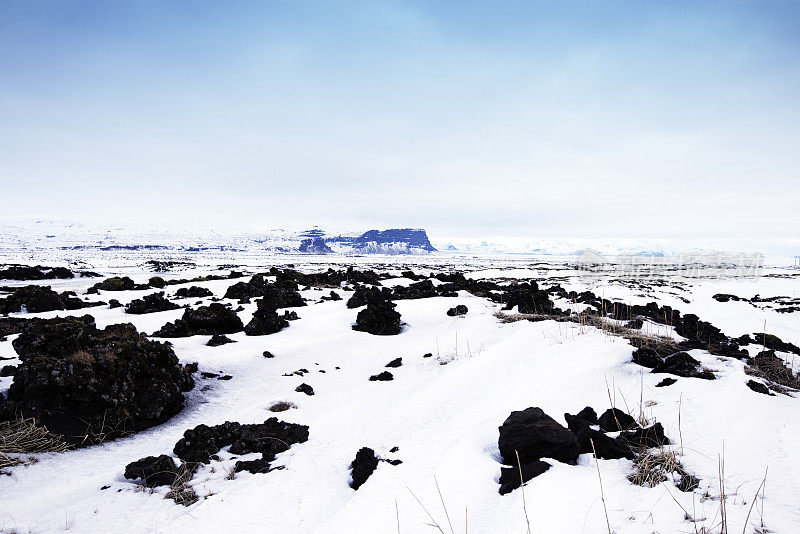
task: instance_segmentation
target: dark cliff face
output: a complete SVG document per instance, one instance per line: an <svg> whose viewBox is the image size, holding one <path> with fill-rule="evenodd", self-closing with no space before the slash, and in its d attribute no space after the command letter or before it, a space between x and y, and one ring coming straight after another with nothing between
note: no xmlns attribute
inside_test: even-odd
<svg viewBox="0 0 800 534"><path fill-rule="evenodd" d="M298 249L301 252L317 254L325 254L335 252L329 247L328 247L324 239L319 237L311 239L304 239Z"/></svg>
<svg viewBox="0 0 800 534"><path fill-rule="evenodd" d="M405 243L410 247L422 249L431 252L437 251L431 244L425 230L407 228L405 229L371 230L366 232L354 240L354 248L360 248L369 243L385 244L392 243Z"/></svg>
<svg viewBox="0 0 800 534"><path fill-rule="evenodd" d="M383 246L391 247L402 244L408 249L408 253L415 253L419 251L432 252L438 251L432 245L424 229L405 228L405 229L370 230L358 237L340 236L325 236L323 231L314 229L306 231L300 234L303 239L298 249L299 252L318 254L334 253L328 244L344 244L355 252L367 253L376 252L375 248ZM403 253L402 248L396 252Z"/></svg>

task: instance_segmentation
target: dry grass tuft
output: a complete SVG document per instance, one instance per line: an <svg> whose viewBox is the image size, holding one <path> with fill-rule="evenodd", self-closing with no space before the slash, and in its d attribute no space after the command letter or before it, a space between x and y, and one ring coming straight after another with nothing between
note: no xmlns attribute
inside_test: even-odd
<svg viewBox="0 0 800 534"><path fill-rule="evenodd" d="M84 350L79 350L68 356L68 359L75 363L78 363L86 365L92 365L95 361L95 357L90 353Z"/></svg>
<svg viewBox="0 0 800 534"><path fill-rule="evenodd" d="M782 360L773 354L769 353L762 353L750 359L746 368L745 372L750 375L765 379L775 384L794 390L800 390L800 377L787 367ZM781 388L775 388L782 392Z"/></svg>
<svg viewBox="0 0 800 534"><path fill-rule="evenodd" d="M68 450L69 446L58 436L51 433L43 427L37 426L34 418L19 418L15 420L0 423L0 469L22 464L27 465L35 462L36 458L19 458L11 455L29 455L48 452L62 452Z"/></svg>
<svg viewBox="0 0 800 534"><path fill-rule="evenodd" d="M170 487L170 491L165 496L165 498L171 499L177 504L185 506L189 506L200 500L193 487L187 485L193 476L194 470L189 468L188 464L183 462L180 467L180 472Z"/></svg>

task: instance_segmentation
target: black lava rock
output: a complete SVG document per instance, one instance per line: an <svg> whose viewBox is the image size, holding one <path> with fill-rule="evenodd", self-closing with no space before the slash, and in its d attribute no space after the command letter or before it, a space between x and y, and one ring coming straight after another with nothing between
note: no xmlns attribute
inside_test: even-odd
<svg viewBox="0 0 800 534"><path fill-rule="evenodd" d="M374 335L395 335L401 333L401 316L399 312L395 311L395 304L388 301L369 303L366 308L360 311L357 316L356 323L352 328L354 330L367 332Z"/></svg>
<svg viewBox="0 0 800 534"><path fill-rule="evenodd" d="M512 412L499 429L499 450L505 464L510 465L517 464L517 451L520 464L527 464L542 458L550 458L567 463L575 463L579 453L579 443L574 433L562 426L546 414L540 408L532 407L525 410Z"/></svg>
<svg viewBox="0 0 800 534"><path fill-rule="evenodd" d="M180 288L176 291L176 297L181 298L200 298L214 295L209 289L197 286L192 286L188 288L184 287Z"/></svg>
<svg viewBox="0 0 800 534"><path fill-rule="evenodd" d="M88 303L74 297L74 293L69 292L57 293L48 286L27 285L15 289L13 293L0 301L0 314L5 315L11 313L24 311L34 313L57 310L75 310L102 304L100 303Z"/></svg>
<svg viewBox="0 0 800 534"><path fill-rule="evenodd" d="M632 353L632 361L637 364L651 369L663 364L663 359L652 348L646 347L640 347Z"/></svg>
<svg viewBox="0 0 800 534"><path fill-rule="evenodd" d="M111 325L102 330L97 329L91 316L29 321L13 345L21 361L9 391L5 410L9 415L18 412L27 417L35 417L51 432L62 435L67 442L81 446L115 438L162 423L183 409L184 393L194 386L190 371L180 365L170 345L149 340L131 324Z"/></svg>
<svg viewBox="0 0 800 534"><path fill-rule="evenodd" d="M148 487L154 487L173 484L179 473L179 469L176 465L172 457L163 454L157 457L149 456L128 464L125 468L124 475L127 479L140 481L144 485Z"/></svg>
<svg viewBox="0 0 800 534"><path fill-rule="evenodd" d="M132 290L137 286L132 279L128 277L112 277L95 284L87 290L87 293L96 293L100 290L107 291L123 291ZM150 286L145 286L146 288Z"/></svg>
<svg viewBox="0 0 800 534"><path fill-rule="evenodd" d="M446 312L448 316L459 316L467 314L468 310L467 306L460 304L450 309Z"/></svg>
<svg viewBox="0 0 800 534"><path fill-rule="evenodd" d="M357 490L365 483L378 466L379 460L372 449L363 446L357 453L355 458L350 466L352 479L350 483L350 487Z"/></svg>
<svg viewBox="0 0 800 534"><path fill-rule="evenodd" d="M164 297L164 292L154 293L132 301L126 306L125 313L132 314L143 314L152 313L170 310L179 309L179 305L173 303Z"/></svg>
<svg viewBox="0 0 800 534"><path fill-rule="evenodd" d="M621 445L637 449L649 448L654 447L658 447L669 444L670 440L665 435L663 427L660 423L655 423L654 425L629 432L622 432L616 439Z"/></svg>
<svg viewBox="0 0 800 534"><path fill-rule="evenodd" d="M666 387L671 385L677 382L677 379L669 377L666 377L657 384L656 383L655 387Z"/></svg>
<svg viewBox="0 0 800 534"><path fill-rule="evenodd" d="M700 366L700 362L685 352L677 352L665 358L663 362L654 368L652 372L657 373L664 373L671 374L683 377L691 377L714 380L715 376L709 371L703 371Z"/></svg>
<svg viewBox="0 0 800 534"><path fill-rule="evenodd" d="M263 298L257 302L257 310L255 311L251 320L245 327L245 334L249 336L267 335L275 333L289 326L289 323L286 316L279 316L275 308L270 300Z"/></svg>
<svg viewBox="0 0 800 534"><path fill-rule="evenodd" d="M753 380L749 380L746 384L750 389L758 393L761 393L766 395L770 395L770 392L767 386L762 383ZM0 376L3 376L2 372L0 372Z"/></svg>
<svg viewBox="0 0 800 534"><path fill-rule="evenodd" d="M300 392L305 394L309 396L313 396L315 393L313 389L309 384L303 383L295 389L296 392Z"/></svg>
<svg viewBox="0 0 800 534"><path fill-rule="evenodd" d="M515 489L521 487L522 482L526 482L546 472L552 465L540 460L535 460L521 466L521 471L519 467L502 467L499 482L500 486L499 493L502 495L509 493Z"/></svg>
<svg viewBox="0 0 800 534"><path fill-rule="evenodd" d="M73 272L66 268L62 267L28 266L13 265L0 270L0 279L15 280L34 280L57 279L70 279L74 277Z"/></svg>
<svg viewBox="0 0 800 534"><path fill-rule="evenodd" d="M634 418L621 410L614 408L606 410L598 419L598 423L603 430L609 432L614 432L622 430L630 430L639 426Z"/></svg>
<svg viewBox="0 0 800 534"><path fill-rule="evenodd" d="M385 367L390 368L399 368L402 364L402 359L403 358L399 357L389 362Z"/></svg>
<svg viewBox="0 0 800 534"><path fill-rule="evenodd" d="M174 452L178 457L186 462L208 463L217 452L228 445L232 454L241 455L251 453L261 453L264 460L273 461L276 455L287 450L291 445L308 441L308 426L282 422L273 417L260 424L244 424L229 422L214 426L200 425L185 432L183 437L175 444Z"/></svg>
<svg viewBox="0 0 800 534"><path fill-rule="evenodd" d="M384 371L380 373L379 374L370 376L369 381L389 381L393 380L393 376L390 372L386 371Z"/></svg>
<svg viewBox="0 0 800 534"><path fill-rule="evenodd" d="M186 309L182 318L166 324L159 330L152 335L156 337L185 337L196 335L230 334L244 330L243 323L236 313L220 303L212 303L208 306L204 306L194 309Z"/></svg>
<svg viewBox="0 0 800 534"><path fill-rule="evenodd" d="M214 334L207 343L207 346L215 347L230 343L235 343L235 341L222 334Z"/></svg>

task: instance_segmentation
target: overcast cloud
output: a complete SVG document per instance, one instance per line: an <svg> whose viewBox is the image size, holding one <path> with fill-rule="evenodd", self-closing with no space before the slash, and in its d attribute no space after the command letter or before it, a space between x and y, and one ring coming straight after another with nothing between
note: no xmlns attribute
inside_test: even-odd
<svg viewBox="0 0 800 534"><path fill-rule="evenodd" d="M249 226L425 227L433 234L461 237L798 237L800 186L800 90L799 9L796 2L424 2L113 2L0 0L0 191L3 219L35 217Z"/></svg>

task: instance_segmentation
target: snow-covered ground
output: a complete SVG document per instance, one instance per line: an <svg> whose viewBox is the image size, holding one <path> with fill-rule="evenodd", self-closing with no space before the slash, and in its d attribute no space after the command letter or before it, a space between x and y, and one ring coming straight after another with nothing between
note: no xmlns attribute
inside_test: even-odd
<svg viewBox="0 0 800 534"><path fill-rule="evenodd" d="M654 387L663 377L630 362L633 347L624 339L587 325L550 321L501 322L495 315L501 306L462 291L457 298L440 297L396 302L405 325L399 336L375 336L350 329L358 310L345 307L351 292L341 291L344 301L319 302L330 290L302 290L309 306L295 309L300 318L281 332L267 336L230 335L237 343L208 348L208 336L171 339L181 363L199 362L199 370L232 375L231 381L198 378L182 412L164 424L122 439L74 451L40 455L37 463L10 469L10 476L0 476L0 529L5 532L154 532L421 533L445 533L528 533L542 533L607 533L609 528L616 533L721 532L720 487L725 489L729 532L800 532L800 452L798 399L791 395L766 396L749 390L743 362L694 350L691 354L717 375L717 381L681 378L672 387ZM159 275L169 279L216 273L221 262L252 272L288 263L305 272L353 265L391 272L394 278L383 285L409 285L400 273L409 268L418 273L459 269L480 280L536 279L542 287L558 284L568 290L590 290L608 299L640 304L655 301L698 316L733 336L763 331L800 345L800 315L742 302L718 302L711 297L716 293L800 297L800 272L780 260L749 279L694 271L691 276L666 270L656 273L657 283L641 283L610 267L589 274L564 258L460 256L385 257L214 255L197 265ZM669 481L649 489L628 482L631 460L598 460L583 454L575 467L555 462L550 470L510 494L499 496L498 429L510 412L536 405L564 425L563 415L590 406L601 412L612 405L662 423L685 468L701 480L698 490L684 494ZM200 470L192 481L201 501L186 508L162 497L166 490L145 491L122 476L125 465L144 456L168 454L186 429L230 421L256 423L272 417L309 426L310 439L279 455L277 463L287 468L264 474L237 473L229 478L234 462L228 454ZM138 316L105 306L72 312L48 312L23 316L93 315L99 327L127 321L148 334L182 315L182 309ZM82 265L106 276L127 275L142 283L154 274L137 257L108 254L81 259ZM383 462L359 491L349 488L349 465L360 447L371 447L379 457L403 460L396 467ZM78 278L34 282L81 294L98 279ZM403 360L390 383L367 380L397 356ZM130 301L154 290L90 295L90 299ZM190 284L209 288L220 298L235 279ZM278 401L289 401L297 407L274 415L267 409ZM469 314L451 318L444 312L457 304L467 305ZM3 261L46 263L54 258L4 257ZM14 356L12 335L0 345L0 356ZM294 390L300 383L310 383L316 394L310 397ZM239 315L246 324L256 307L247 303ZM664 325L651 324L651 334L672 335ZM310 370L305 376L283 376L302 368ZM0 378L0 388L7 389L12 378ZM767 472L765 492L755 496ZM29 283L4 281L0 285L14 286ZM724 477L720 483L720 462L724 458ZM167 287L167 297L182 285ZM261 357L268 349L276 358Z"/></svg>

